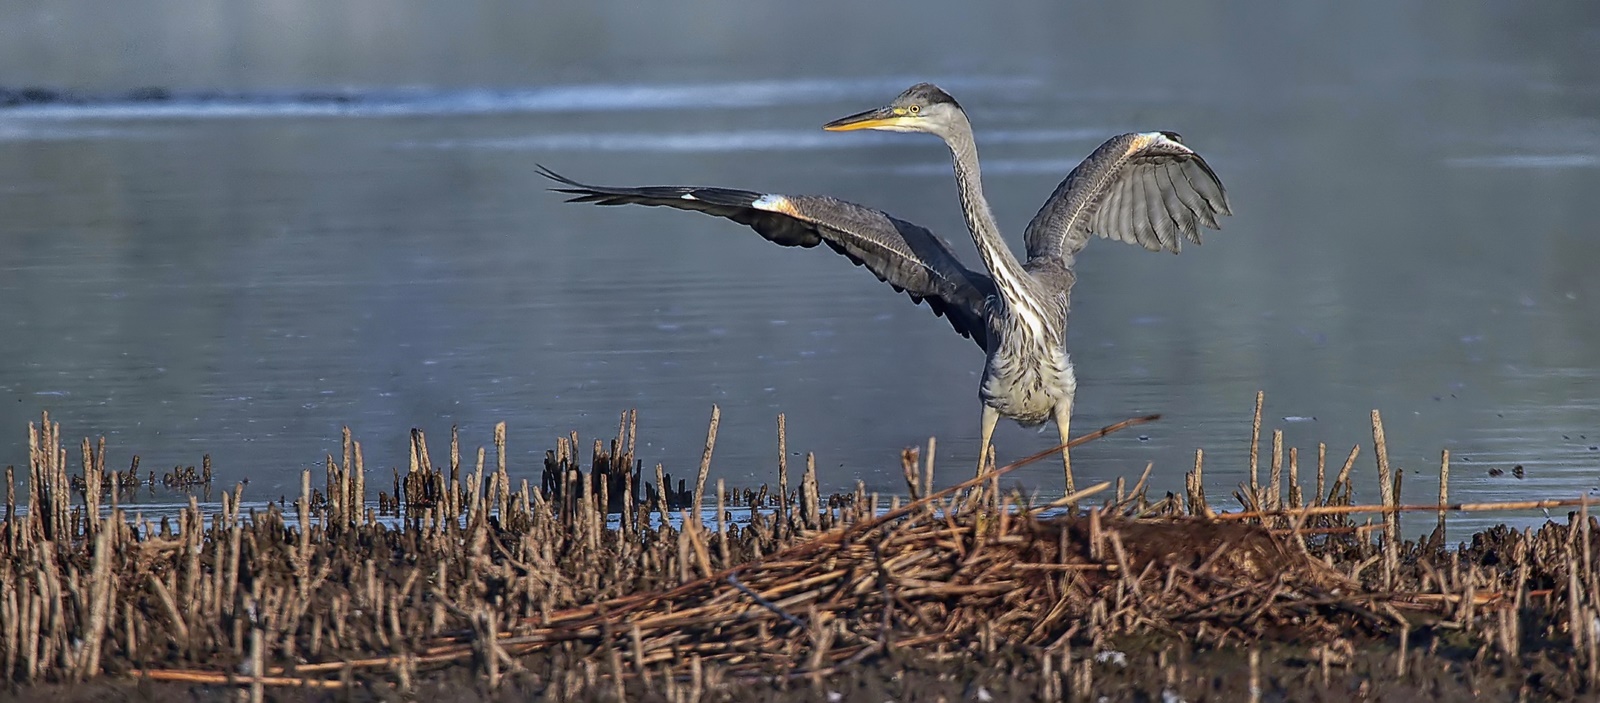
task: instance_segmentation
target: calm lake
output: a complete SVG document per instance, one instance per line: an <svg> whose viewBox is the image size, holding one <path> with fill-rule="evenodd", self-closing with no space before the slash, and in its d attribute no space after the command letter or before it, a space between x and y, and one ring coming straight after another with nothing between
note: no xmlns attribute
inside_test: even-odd
<svg viewBox="0 0 1600 703"><path fill-rule="evenodd" d="M1336 465L1359 442L1358 486L1375 487L1368 411L1383 410L1392 462L1404 470L1407 502L1432 501L1440 449L1453 452L1453 499L1572 498L1600 486L1600 243L1592 212L1600 190L1600 3L1355 2L1324 6L1133 1L1096 9L1040 0L991 4L707 1L642 7L618 0L560 6L511 2L216 5L143 0L129 3L13 3L0 6L0 88L40 86L111 98L150 85L174 91L177 100L53 102L0 108L0 464L27 465L26 424L48 409L70 438L107 435L114 469L137 453L156 472L211 454L225 485L247 477L257 499L297 491L299 472L337 449L342 424L364 441L370 470L405 464L408 429L425 428L439 451L452 424L471 448L488 443L494 422L508 422L514 473L532 478L558 435L611 436L623 409L638 408L642 460L692 475L713 403L723 412L712 477L751 486L776 475L775 415L786 412L790 452L815 452L824 489L900 490L899 449L937 436L942 484L970 476L978 441L980 351L939 319L827 249L780 249L739 225L688 212L564 204L536 171L536 163L589 183L714 185L846 197L933 228L974 264L943 145L924 135L822 133L822 122L884 103L914 81L934 80L964 103L976 127L991 204L1018 251L1022 227L1069 169L1104 139L1122 131L1174 130L1208 159L1228 187L1236 216L1176 257L1097 239L1081 257L1069 338L1080 381L1075 429L1085 431L1148 412L1165 418L1075 451L1079 484L1138 474L1153 461L1153 487L1180 492L1197 447L1206 449L1209 493L1219 502L1245 476L1254 392L1267 391L1266 419L1311 467L1320 441ZM1056 436L1003 423L995 438L1002 463L1053 445ZM1020 486L1060 491L1059 461L1044 461L1010 476Z"/></svg>

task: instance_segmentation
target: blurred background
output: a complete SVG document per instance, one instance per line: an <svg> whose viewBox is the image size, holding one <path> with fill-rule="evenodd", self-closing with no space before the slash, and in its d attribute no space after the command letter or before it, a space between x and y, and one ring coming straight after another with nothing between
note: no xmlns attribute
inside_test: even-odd
<svg viewBox="0 0 1600 703"><path fill-rule="evenodd" d="M712 475L743 486L772 480L776 463L775 415L787 412L789 450L816 453L824 489L900 490L899 449L938 436L941 484L970 476L978 438L980 352L941 321L827 250L781 250L740 226L689 212L565 205L534 170L539 163L581 180L622 185L683 183L842 196L931 227L974 263L942 145L926 135L823 134L820 123L883 103L914 81L937 81L968 108L979 136L990 199L1012 240L1065 173L1102 140L1122 131L1172 129L1208 158L1229 188L1236 216L1178 257L1096 240L1081 258L1070 337L1080 382L1075 428L1085 431L1137 414L1162 412L1163 421L1093 443L1074 454L1079 483L1137 474L1153 461L1155 489L1177 491L1201 446L1214 499L1244 479L1254 392L1266 390L1266 430L1280 426L1308 468L1321 441L1335 464L1359 442L1358 485L1374 486L1368 410L1384 410L1392 461L1406 471L1407 500L1430 500L1441 448L1455 455L1454 498L1565 497L1600 486L1600 256L1592 210L1600 188L1600 4L1494 1L1297 3L823 2L470 2L14 2L0 4L0 88L71 91L0 108L0 463L27 464L25 424L47 409L71 438L107 434L114 469L136 452L156 472L211 454L225 485L249 476L256 496L294 492L299 470L336 451L342 424L366 443L368 468L404 467L407 430L459 427L469 448L488 443L493 422L509 423L514 473L532 477L557 435L611 436L623 409L638 408L643 460L692 475L713 402L724 412ZM996 440L1002 462L1051 446L1055 438L1004 422ZM1060 464L1048 460L1011 476L1018 485L1058 492Z"/></svg>

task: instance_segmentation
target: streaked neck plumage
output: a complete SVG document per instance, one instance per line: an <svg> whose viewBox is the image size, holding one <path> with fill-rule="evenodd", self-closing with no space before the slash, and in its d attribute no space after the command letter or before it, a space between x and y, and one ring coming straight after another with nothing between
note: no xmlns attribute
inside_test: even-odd
<svg viewBox="0 0 1600 703"><path fill-rule="evenodd" d="M963 114L950 131L941 135L952 153L955 175L966 221L980 255L994 280L998 294L1007 311L1029 326L1046 325L1050 317L1040 305L1042 292L1006 244L1000 232L983 192L977 148L970 124ZM1046 329L1033 330L1040 337L1045 336Z"/></svg>

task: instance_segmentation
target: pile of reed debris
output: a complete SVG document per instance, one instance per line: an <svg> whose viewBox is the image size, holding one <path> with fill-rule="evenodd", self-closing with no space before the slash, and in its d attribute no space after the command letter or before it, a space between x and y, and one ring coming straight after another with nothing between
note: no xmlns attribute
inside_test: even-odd
<svg viewBox="0 0 1600 703"><path fill-rule="evenodd" d="M1296 452L1285 467L1280 434L1275 436L1270 481L1258 482L1253 450L1250 482L1236 493L1245 510L1218 515L1205 498L1200 456L1183 494L1151 498L1146 475L1131 488L1102 484L1041 506L999 488L1004 468L934 493L932 448L903 455L908 497L883 500L862 491L823 498L809 460L798 489L791 492L781 449L777 489L730 493L717 484L714 514L699 514L715 432L715 416L695 488L672 488L658 466L651 485L633 454L633 422L625 413L616 439L596 444L586 471L576 458L576 436L547 455L539 486L513 486L502 425L496 432L492 467L483 448L468 469L452 431L448 464L434 465L421 432L413 432L411 467L370 502L360 444L346 435L342 458L328 457L324 484L314 491L309 471L292 506L246 503L241 486L208 510L191 497L188 508L153 522L121 493L127 482L106 474L104 445L85 442L74 473L57 424L30 425L30 463L23 506L9 488L0 536L0 679L16 683L84 680L104 674L197 683L334 688L379 682L404 688L441 667L472 667L491 688L509 676L532 676L523 664L545 654L577 662L549 686L610 688L640 682L784 680L819 676L904 648L949 654L1007 645L1057 653L1142 633L1214 648L1266 638L1306 644L1327 668L1370 637L1405 642L1418 631L1459 633L1484 656L1515 662L1528 646L1560 643L1563 664L1590 688L1600 665L1594 628L1600 590L1593 564L1592 522L1586 515L1530 533L1491 530L1460 550L1443 548L1443 493L1435 537L1416 543L1398 539L1399 495L1374 413L1375 447L1384 501L1375 507L1349 503L1354 452L1329 485L1319 447L1315 494L1303 501ZM1384 515L1383 525L1356 525L1349 516L1363 512ZM1577 505L1584 501L1546 501L1511 507Z"/></svg>

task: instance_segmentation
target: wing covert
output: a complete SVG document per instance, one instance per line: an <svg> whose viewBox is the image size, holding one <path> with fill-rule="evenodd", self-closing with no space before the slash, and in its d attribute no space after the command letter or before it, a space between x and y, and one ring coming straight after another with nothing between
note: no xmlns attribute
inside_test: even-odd
<svg viewBox="0 0 1600 703"><path fill-rule="evenodd" d="M1220 229L1217 217L1232 214L1223 184L1201 156L1181 143L1177 134L1169 132L1127 133L1107 140L1066 177L1029 224L1024 236L1029 260L1045 258L1066 259L1081 250L1092 234L1137 245L1149 250L1179 252L1184 239L1199 245L1201 227Z"/></svg>
<svg viewBox="0 0 1600 703"><path fill-rule="evenodd" d="M928 230L864 206L824 196L788 196L722 188L682 186L624 187L597 186L580 183L540 167L542 175L566 186L553 189L573 196L567 202L586 202L601 205L639 204L697 211L746 224L768 240L783 246L810 248L823 244L873 273L880 280L909 295L916 302L926 302L936 314L945 317L956 331L986 348L985 304L995 287L988 276L967 268L951 251L948 244Z"/></svg>

